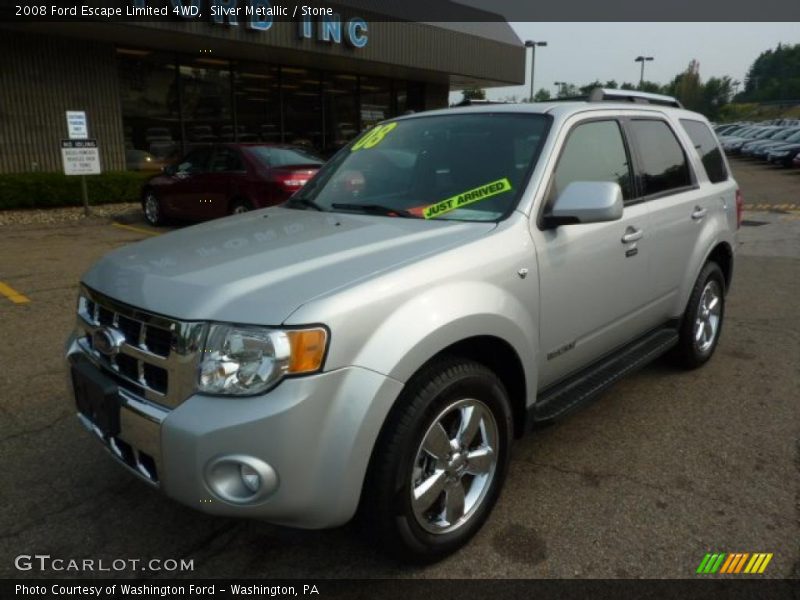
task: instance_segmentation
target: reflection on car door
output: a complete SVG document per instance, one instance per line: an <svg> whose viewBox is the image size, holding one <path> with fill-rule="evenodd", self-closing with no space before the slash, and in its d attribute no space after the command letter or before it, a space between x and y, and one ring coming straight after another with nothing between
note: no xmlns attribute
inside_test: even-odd
<svg viewBox="0 0 800 600"><path fill-rule="evenodd" d="M595 119L577 123L570 130L551 178L544 210L551 206L558 194L572 181L609 181L619 183L626 203L621 220L606 223L563 225L553 229L532 228L538 259L540 279L540 334L539 387L549 385L618 347L646 330L648 317L643 309L648 297L647 285L649 253L647 203L635 202L630 158L620 125L615 119ZM622 236L636 237L640 231L643 236L641 241L624 242Z"/></svg>

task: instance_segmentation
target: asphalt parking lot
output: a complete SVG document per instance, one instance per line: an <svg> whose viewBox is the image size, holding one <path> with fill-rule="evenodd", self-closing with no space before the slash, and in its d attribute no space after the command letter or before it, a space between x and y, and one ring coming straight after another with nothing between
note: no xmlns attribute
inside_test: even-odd
<svg viewBox="0 0 800 600"><path fill-rule="evenodd" d="M800 577L800 244L800 170L778 170L739 160L732 162L747 205L721 344L712 362L696 372L681 372L660 361L626 379L586 409L517 443L506 488L490 520L470 545L449 559L429 567L409 567L389 561L363 541L352 525L329 531L298 531L260 523L209 517L161 496L118 467L79 425L67 391L62 345L73 324L77 283L82 272L108 250L157 234L132 215L117 226L102 218L79 223L0 226L0 318L0 496L0 577L59 576L59 572L19 572L13 558L21 554L46 554L67 559L193 558L193 577L347 577L504 577L691 578L706 552L767 552L775 554L763 577ZM137 571L125 571L114 575L141 576Z"/></svg>

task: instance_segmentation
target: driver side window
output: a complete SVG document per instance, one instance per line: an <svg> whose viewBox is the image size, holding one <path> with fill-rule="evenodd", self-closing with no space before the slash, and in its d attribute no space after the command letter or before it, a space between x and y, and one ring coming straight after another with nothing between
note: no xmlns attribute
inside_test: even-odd
<svg viewBox="0 0 800 600"><path fill-rule="evenodd" d="M558 196L571 182L611 182L618 183L622 190L623 200L630 200L633 196L631 171L619 123L613 120L587 122L576 126L570 133L560 155L551 183L547 206L551 207Z"/></svg>

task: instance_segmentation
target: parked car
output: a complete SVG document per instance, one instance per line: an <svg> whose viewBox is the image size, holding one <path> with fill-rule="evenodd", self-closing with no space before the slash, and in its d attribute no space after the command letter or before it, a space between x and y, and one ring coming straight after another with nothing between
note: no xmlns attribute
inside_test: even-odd
<svg viewBox="0 0 800 600"><path fill-rule="evenodd" d="M623 90L594 90L588 101L474 106L419 113L380 123L338 152L302 190L283 205L183 229L114 250L93 267L81 281L76 329L66 345L79 421L133 474L185 505L216 515L257 518L294 527L329 528L349 521L358 512L383 550L417 561L439 560L465 544L488 518L507 476L512 441L534 427L568 414L630 372L665 353L687 368L698 368L712 358L722 329L743 200L707 120L668 97ZM254 149L221 147L237 151L249 167ZM692 380L713 391L714 373ZM536 486L528 486L529 506L536 506ZM269 161L284 148L263 147Z"/></svg>
<svg viewBox="0 0 800 600"><path fill-rule="evenodd" d="M149 180L143 187L142 206L146 220L153 225L159 225L171 218L199 221L283 203L316 173L324 161L306 149L283 145L249 144L221 144L196 147L178 162L165 167L164 172Z"/></svg>
<svg viewBox="0 0 800 600"><path fill-rule="evenodd" d="M796 127L780 127L780 128L762 138L743 144L740 150L741 155L753 158L757 158L761 155L765 156L767 152L762 152L764 149L781 144L788 138L799 131L800 129Z"/></svg>
<svg viewBox="0 0 800 600"><path fill-rule="evenodd" d="M743 145L749 142L762 139L775 133L779 128L776 126L757 126L734 137L726 139L723 143L723 147L726 152L732 154L739 154Z"/></svg>
<svg viewBox="0 0 800 600"><path fill-rule="evenodd" d="M793 160L800 150L800 134L786 140L786 143L781 145L770 148L767 157L768 162L785 167L792 167Z"/></svg>

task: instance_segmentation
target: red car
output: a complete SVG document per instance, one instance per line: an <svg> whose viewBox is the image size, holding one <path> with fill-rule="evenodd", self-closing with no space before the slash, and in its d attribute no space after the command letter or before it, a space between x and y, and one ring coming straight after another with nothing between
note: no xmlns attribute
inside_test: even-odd
<svg viewBox="0 0 800 600"><path fill-rule="evenodd" d="M163 172L149 180L143 188L142 205L146 220L153 225L160 225L170 218L197 221L235 214L282 203L305 184L320 168L324 160L303 148L290 145L230 143L195 148L179 161L164 168Z"/></svg>

